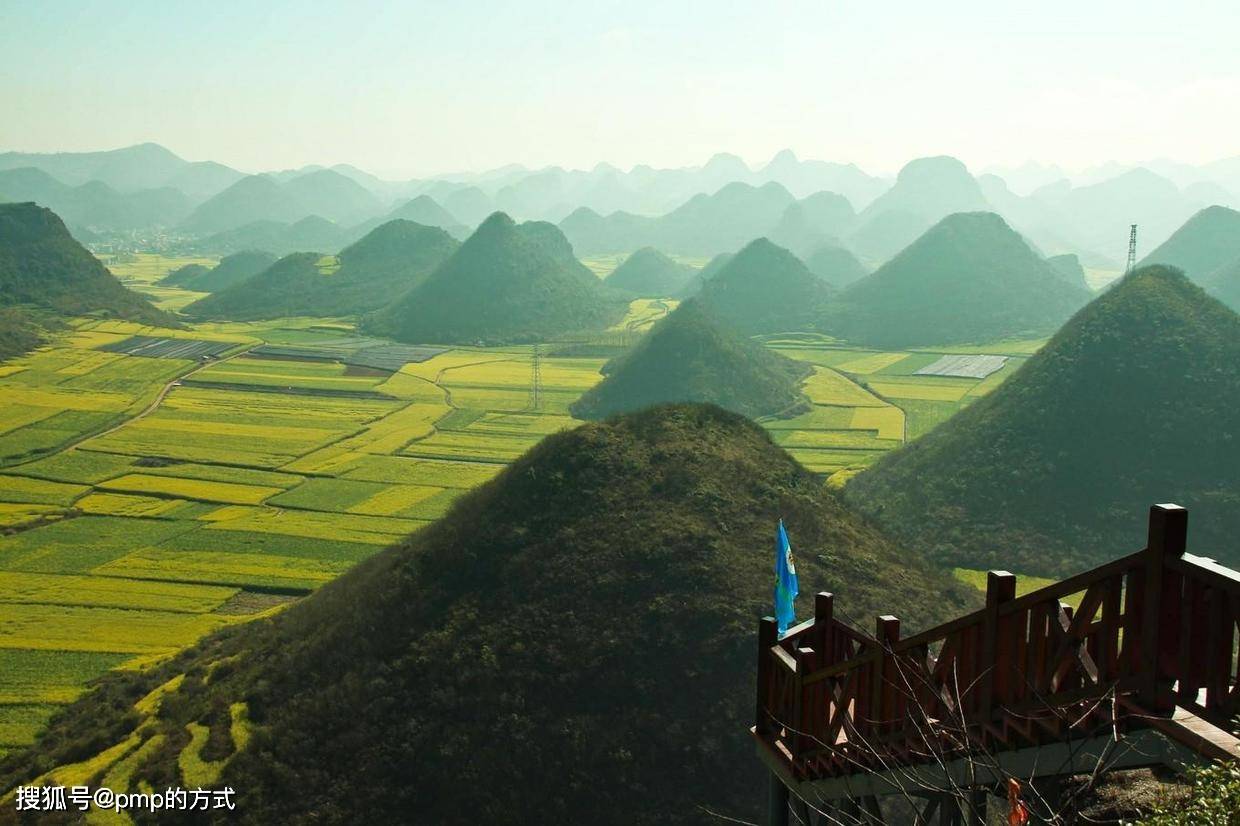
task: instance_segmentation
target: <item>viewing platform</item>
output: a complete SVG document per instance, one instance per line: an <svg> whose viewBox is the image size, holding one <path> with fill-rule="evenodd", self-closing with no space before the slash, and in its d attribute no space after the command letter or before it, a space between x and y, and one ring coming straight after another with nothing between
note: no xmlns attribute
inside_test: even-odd
<svg viewBox="0 0 1240 826"><path fill-rule="evenodd" d="M1062 796L1069 778L1160 765L1175 769L1222 759L1240 759L1240 677L1237 673L1240 636L1240 573L1186 551L1187 510L1170 504L1151 507L1146 549L1018 597L1016 576L1003 571L989 572L985 608L904 639L898 617L879 616L872 637L836 619L832 594L816 594L813 617L779 637L772 617L760 621L754 736L758 753L771 772L769 824L803 823L885 823L881 798L897 795L912 809L916 823L985 823L988 796L1004 794L1009 778L1019 780L1035 818L1072 804ZM1064 600L1080 597L1076 608Z"/></svg>

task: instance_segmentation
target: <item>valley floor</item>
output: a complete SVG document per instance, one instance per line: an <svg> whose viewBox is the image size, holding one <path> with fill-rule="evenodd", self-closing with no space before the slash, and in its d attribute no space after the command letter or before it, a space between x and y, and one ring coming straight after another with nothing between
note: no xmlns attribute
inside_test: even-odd
<svg viewBox="0 0 1240 826"><path fill-rule="evenodd" d="M74 699L91 679L111 668L141 668L221 627L277 610L442 514L459 495L491 478L545 435L577 425L567 407L601 378L604 351L626 343L675 306L673 301L637 301L618 327L593 339L504 348L418 348L358 337L348 322L329 319L283 319L276 322L205 324L169 331L111 320L80 319L51 345L0 366L0 559L0 752L30 743L57 707ZM1001 383L1041 342L1011 342L976 348L907 352L859 351L813 335L770 336L767 345L816 366L805 388L815 406L794 419L764 421L774 439L808 467L840 482L891 449L929 429ZM195 295L154 284L175 262L148 256L114 270L170 308ZM926 375L947 354L1006 356L998 370L983 377Z"/></svg>

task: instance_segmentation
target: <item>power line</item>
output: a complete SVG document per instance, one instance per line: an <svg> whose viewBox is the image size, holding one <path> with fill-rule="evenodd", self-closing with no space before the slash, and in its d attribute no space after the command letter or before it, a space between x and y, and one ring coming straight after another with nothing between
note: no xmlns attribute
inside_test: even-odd
<svg viewBox="0 0 1240 826"><path fill-rule="evenodd" d="M533 412L539 410L541 393L541 361L540 346L536 343L533 347L532 366L532 377L530 408Z"/></svg>

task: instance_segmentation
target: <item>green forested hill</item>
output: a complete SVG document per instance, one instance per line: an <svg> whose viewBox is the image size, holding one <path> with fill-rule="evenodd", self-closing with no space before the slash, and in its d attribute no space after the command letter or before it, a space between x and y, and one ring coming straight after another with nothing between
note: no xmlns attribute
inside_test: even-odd
<svg viewBox="0 0 1240 826"><path fill-rule="evenodd" d="M820 330L834 291L828 284L812 273L792 253L764 238L758 238L732 257L705 283L699 294L703 307L715 316L744 334Z"/></svg>
<svg viewBox="0 0 1240 826"><path fill-rule="evenodd" d="M799 388L800 381L810 372L810 365L787 358L726 328L706 314L696 300L687 301L653 327L632 349L604 366L605 380L588 391L570 410L577 418L595 419L669 402L710 402L751 418L780 414L790 415L808 408L808 401Z"/></svg>
<svg viewBox="0 0 1240 826"><path fill-rule="evenodd" d="M694 268L678 263L653 247L644 247L632 253L605 280L606 286L640 297L664 298L678 295L698 272Z"/></svg>
<svg viewBox="0 0 1240 826"><path fill-rule="evenodd" d="M1151 266L1135 271L1076 315L1047 345L1002 385L924 437L887 456L846 486L847 498L897 536L943 560L971 567L996 567L1052 575L1098 563L1143 547L1145 510L1155 502L1176 502L1190 509L1192 551L1238 564L1236 538L1240 533L1240 353L1240 318L1173 269Z"/></svg>
<svg viewBox="0 0 1240 826"><path fill-rule="evenodd" d="M495 343L542 340L563 332L603 329L623 317L628 302L602 285L596 276L575 258L570 244L552 223L528 222L519 225L503 213L494 213L422 283L369 319L371 331L413 343Z"/></svg>
<svg viewBox="0 0 1240 826"><path fill-rule="evenodd" d="M210 727L208 759L229 760L218 783L237 789L237 807L247 822L518 824L557 822L641 826L719 822L703 809L752 822L758 817L765 782L746 728L753 712L754 630L770 607L775 524L782 515L796 549L804 615L816 590L834 590L838 613L869 625L875 612L894 612L915 628L960 611L971 597L856 518L756 425L712 406L668 406L551 435L492 481L460 500L448 515L275 617L236 628L147 673L115 674L58 720L36 753L14 755L0 769L0 790L46 765L88 757L141 724L131 704L159 683L184 673L139 737L167 736L134 765L133 781L177 785L177 758L193 721ZM230 757L230 707L243 701L252 732L245 750ZM358 789L383 790L359 802Z"/></svg>
<svg viewBox="0 0 1240 826"><path fill-rule="evenodd" d="M1234 310L1240 313L1240 256L1237 259L1213 272L1201 280L1202 285L1210 292Z"/></svg>
<svg viewBox="0 0 1240 826"><path fill-rule="evenodd" d="M1203 278L1240 258L1240 212L1223 206L1210 206L1196 213L1164 242L1143 259L1142 264L1161 264L1177 267L1199 283Z"/></svg>
<svg viewBox="0 0 1240 826"><path fill-rule="evenodd" d="M823 280L835 287L841 288L857 281L869 274L869 270L847 249L828 243L817 247L805 258L804 263L809 270Z"/></svg>
<svg viewBox="0 0 1240 826"><path fill-rule="evenodd" d="M1046 261L1066 282L1076 287L1092 291L1087 279L1085 271L1077 254L1062 254L1048 257Z"/></svg>
<svg viewBox="0 0 1240 826"><path fill-rule="evenodd" d="M29 314L17 308L2 308L0 312L0 361L29 351L39 345L42 338L41 328Z"/></svg>
<svg viewBox="0 0 1240 826"><path fill-rule="evenodd" d="M441 229L422 226L409 221L394 220L373 230L364 238L342 251L337 258L311 253L295 253L280 260L262 272L190 304L182 311L190 317L247 320L303 315L331 316L360 314L372 311L390 302L392 298L417 285L458 247L458 242Z"/></svg>
<svg viewBox="0 0 1240 826"><path fill-rule="evenodd" d="M271 266L278 259L275 255L267 252L253 250L239 252L223 257L215 267L210 268L193 264L182 267L166 276L161 283L189 290L204 292L216 292L246 280Z"/></svg>
<svg viewBox="0 0 1240 826"><path fill-rule="evenodd" d="M878 270L846 289L833 313L832 331L854 342L871 346L897 348L924 345L989 342L1005 338L1030 338L1051 333L1091 298L1087 289L1070 284L996 214L983 212L952 214L941 221Z"/></svg>
<svg viewBox="0 0 1240 826"><path fill-rule="evenodd" d="M0 204L0 306L31 305L68 315L101 314L154 324L177 324L170 316L151 305L145 298L123 286L93 255L74 239L56 214L33 203Z"/></svg>
<svg viewBox="0 0 1240 826"><path fill-rule="evenodd" d="M210 272L211 268L205 265L196 263L182 266L170 272L160 280L161 285L189 289L189 285L202 276Z"/></svg>

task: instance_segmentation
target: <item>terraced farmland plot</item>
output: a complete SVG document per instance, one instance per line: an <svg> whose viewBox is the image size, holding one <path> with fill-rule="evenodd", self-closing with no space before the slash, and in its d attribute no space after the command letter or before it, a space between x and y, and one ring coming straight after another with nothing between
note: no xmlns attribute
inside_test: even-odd
<svg viewBox="0 0 1240 826"><path fill-rule="evenodd" d="M223 615L22 603L0 603L0 648L59 651L83 651L132 654L162 654L171 653L229 623Z"/></svg>
<svg viewBox="0 0 1240 826"><path fill-rule="evenodd" d="M279 427L309 426L349 432L396 409L400 403L389 400L295 396L204 388L182 387L169 394L155 416L159 418L189 422L233 423Z"/></svg>
<svg viewBox="0 0 1240 826"><path fill-rule="evenodd" d="M72 574L83 573L123 555L138 547L158 544L177 534L192 530L197 526L195 522L108 516L83 516L64 520L0 538L0 571Z"/></svg>
<svg viewBox="0 0 1240 826"><path fill-rule="evenodd" d="M216 482L240 486L270 488L281 490L290 488L300 483L303 478L299 475L241 467L181 462L158 466L135 467L134 471L145 475L175 477L182 480L200 480L206 482Z"/></svg>
<svg viewBox="0 0 1240 826"><path fill-rule="evenodd" d="M431 404L410 404L366 426L362 432L341 441L336 446L352 451L368 454L388 454L395 453L412 441L426 437L433 433L437 423L452 410L443 401Z"/></svg>
<svg viewBox="0 0 1240 826"><path fill-rule="evenodd" d="M464 462L423 460L406 457L390 456L369 456L362 459L343 474L342 478L366 481L382 482L393 485L405 485L416 484L463 490L471 489L486 482L502 471L498 465Z"/></svg>
<svg viewBox="0 0 1240 826"><path fill-rule="evenodd" d="M859 361L872 357L885 355L884 351L826 346L809 347L792 344L767 342L771 347L787 357L821 366L835 368L842 364Z"/></svg>
<svg viewBox="0 0 1240 826"><path fill-rule="evenodd" d="M857 408L838 406L826 406L814 405L810 411L791 418L781 419L768 419L761 422L765 429L775 432L790 430L832 430L851 428Z"/></svg>
<svg viewBox="0 0 1240 826"><path fill-rule="evenodd" d="M400 372L435 382L446 371L481 364L512 361L514 357L513 353L478 350L467 350L453 349L437 355L423 362L407 364L401 368Z"/></svg>
<svg viewBox="0 0 1240 826"><path fill-rule="evenodd" d="M323 398L290 400L286 397L195 388L179 388L169 395L156 413L89 442L84 446L92 450L140 456L154 456L186 461L246 465L258 468L276 468L356 431L360 425L389 411L395 404L367 400Z"/></svg>
<svg viewBox="0 0 1240 826"><path fill-rule="evenodd" d="M32 504L0 502L0 529L11 529L30 526L35 523L54 520L63 516L65 512L62 507L53 505Z"/></svg>
<svg viewBox="0 0 1240 826"><path fill-rule="evenodd" d="M93 484L122 474L129 469L134 461L132 457L98 453L84 450L72 449L32 462L22 464L11 469L10 473L38 479L81 484Z"/></svg>
<svg viewBox="0 0 1240 826"><path fill-rule="evenodd" d="M860 407L864 406L883 407L888 403L831 369L822 367L815 367L814 372L804 381L803 390L814 404L847 407Z"/></svg>
<svg viewBox="0 0 1240 826"><path fill-rule="evenodd" d="M96 573L103 576L127 577L178 582L194 582L268 589L275 588L301 592L313 590L347 571L355 563L307 559L284 555L214 551L185 551L162 548L144 548L125 555L98 568Z"/></svg>
<svg viewBox="0 0 1240 826"><path fill-rule="evenodd" d="M100 492L93 492L77 501L76 508L85 514L92 515L133 517L138 518L171 518L182 511L188 503L184 500Z"/></svg>
<svg viewBox="0 0 1240 826"><path fill-rule="evenodd" d="M401 485L399 486L386 486L365 500L354 505L347 510L352 513L385 516L392 516L433 520L442 516L462 491L421 485Z"/></svg>
<svg viewBox="0 0 1240 826"><path fill-rule="evenodd" d="M361 375L349 375L346 365L332 362L301 362L268 360L239 357L212 366L195 374L194 381L285 388L310 389L329 391L372 391L385 380L387 376Z"/></svg>
<svg viewBox="0 0 1240 826"><path fill-rule="evenodd" d="M538 436L518 436L452 431L441 431L427 438L414 442L404 449L403 454L413 456L504 463L514 460L539 441Z"/></svg>
<svg viewBox="0 0 1240 826"><path fill-rule="evenodd" d="M31 743L44 727L47 721L58 709L56 705L40 704L16 704L12 705L0 705L0 754L4 753L8 747L20 747Z"/></svg>
<svg viewBox="0 0 1240 826"><path fill-rule="evenodd" d="M151 403L165 383L191 367L191 362L176 360L156 361L129 357L71 346L53 346L28 354L22 361L23 369L0 378L0 464L15 464L52 452L63 445L120 421L125 414L134 412ZM86 345L94 344L96 334L78 332L59 339L70 342L85 339Z"/></svg>
<svg viewBox="0 0 1240 826"><path fill-rule="evenodd" d="M891 367L908 358L909 354L901 352L882 352L869 354L843 361L831 366L842 372L860 375L868 375Z"/></svg>
<svg viewBox="0 0 1240 826"><path fill-rule="evenodd" d="M0 707L16 703L69 703L80 694L85 683L104 671L118 666L130 659L129 655L109 653L54 651L0 648L0 674L4 675L0 685ZM8 741L14 744L20 741Z"/></svg>
<svg viewBox="0 0 1240 826"><path fill-rule="evenodd" d="M927 376L924 380L904 379L875 379L868 384L872 390L886 398L897 400L921 400L959 402L973 387L976 382L959 379L942 379Z"/></svg>
<svg viewBox="0 0 1240 826"><path fill-rule="evenodd" d="M159 457L196 462L220 461L263 468L277 468L325 443L343 436L344 432L313 428L283 428L272 426L185 422L152 417L127 425L121 429L89 442L88 449L138 456Z"/></svg>
<svg viewBox="0 0 1240 826"><path fill-rule="evenodd" d="M403 400L424 403L446 403L447 394L444 389L436 385L433 381L402 372L395 372L375 388L376 392Z"/></svg>
<svg viewBox="0 0 1240 826"><path fill-rule="evenodd" d="M853 430L874 430L880 439L902 441L905 437L906 416L903 410L894 406L880 408L868 407L859 407L854 410L849 426Z"/></svg>
<svg viewBox="0 0 1240 826"><path fill-rule="evenodd" d="M347 512L354 507L389 489L387 485L379 483L329 478L310 478L291 490L281 493L270 500L268 504L278 508L293 508L332 512Z"/></svg>
<svg viewBox="0 0 1240 826"><path fill-rule="evenodd" d="M300 537L379 545L389 545L426 523L417 520L298 510L237 506L225 506L203 517L207 530L271 533Z"/></svg>
<svg viewBox="0 0 1240 826"><path fill-rule="evenodd" d="M54 505L70 505L76 499L89 491L89 487L82 485L75 485L17 476L0 476L0 502Z"/></svg>
<svg viewBox="0 0 1240 826"><path fill-rule="evenodd" d="M176 613L205 613L215 610L237 593L236 588L145 581L134 579L122 579L103 576L57 575L46 574L38 576L12 572L0 572L0 604L11 603L62 605L168 611Z"/></svg>
<svg viewBox="0 0 1240 826"><path fill-rule="evenodd" d="M158 548L162 550L195 552L223 552L247 555L253 554L278 556L351 565L368 557L378 550L373 544L266 532L226 531L211 530L210 523L200 522L194 530L179 533L159 543Z"/></svg>
<svg viewBox="0 0 1240 826"><path fill-rule="evenodd" d="M100 483L99 489L131 493L162 495L202 501L235 504L258 504L271 497L283 492L284 488L241 484L188 478L166 475L129 474Z"/></svg>
<svg viewBox="0 0 1240 826"><path fill-rule="evenodd" d="M463 428L466 432L512 435L544 436L578 426L580 422L567 415L525 413L509 413L483 412L473 421ZM442 421L438 426L442 429L450 429Z"/></svg>

